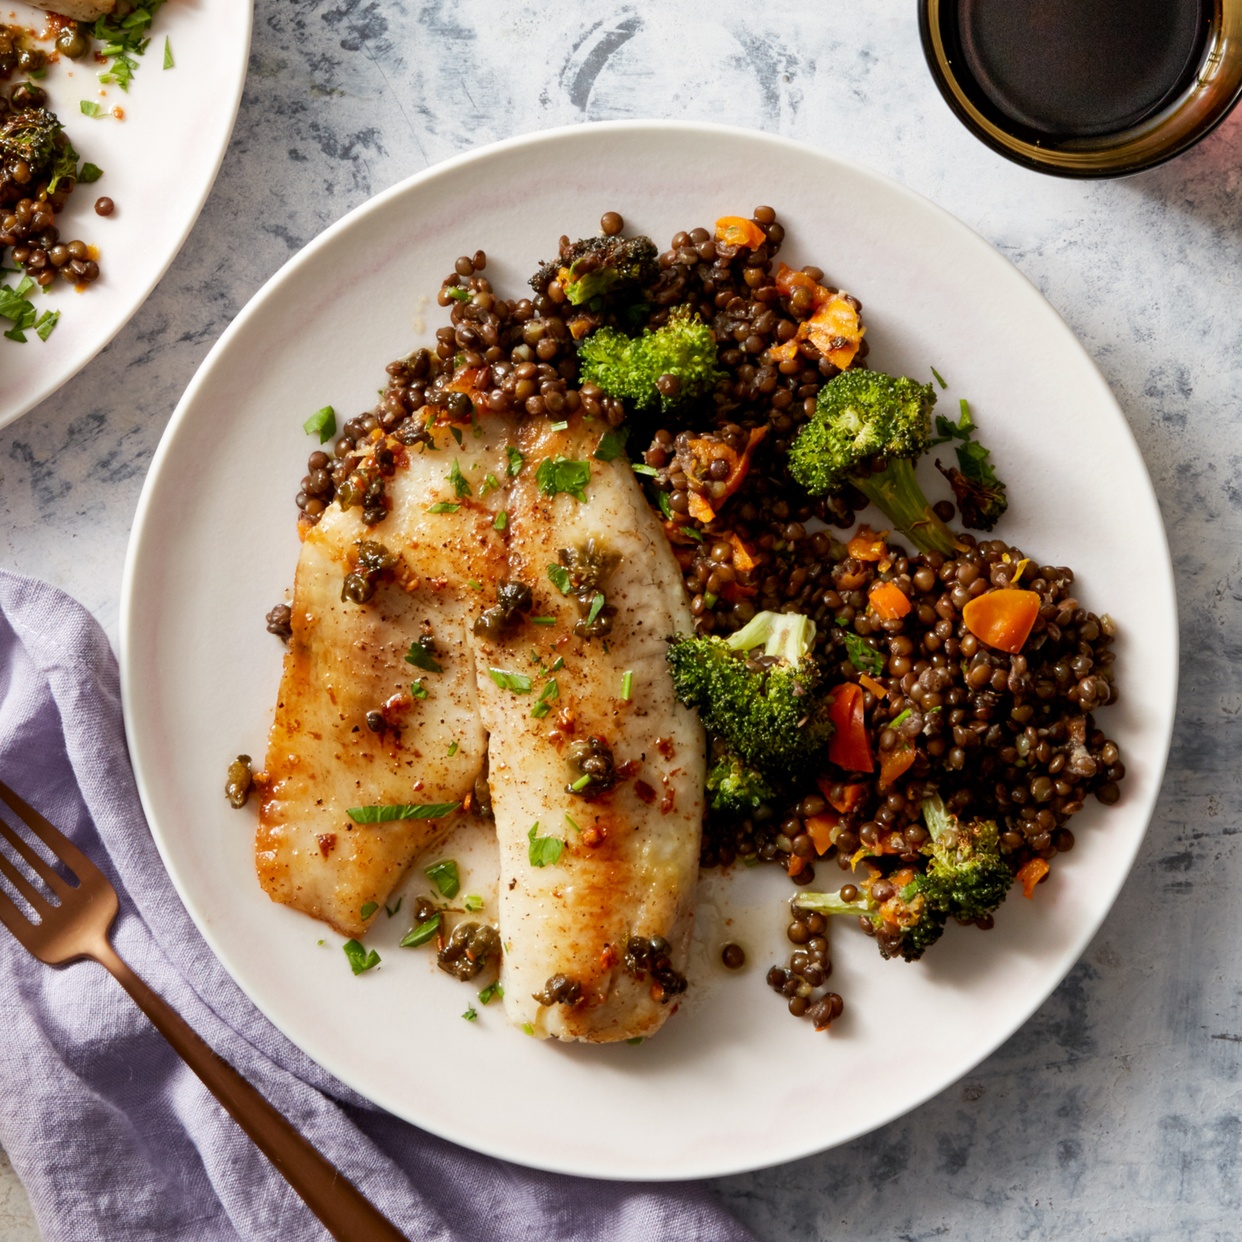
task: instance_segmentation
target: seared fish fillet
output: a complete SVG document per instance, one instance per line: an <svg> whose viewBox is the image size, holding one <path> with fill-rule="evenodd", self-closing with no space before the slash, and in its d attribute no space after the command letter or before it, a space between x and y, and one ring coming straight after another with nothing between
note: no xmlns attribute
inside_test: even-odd
<svg viewBox="0 0 1242 1242"><path fill-rule="evenodd" d="M272 899L295 907L352 936L364 932L363 905L384 903L415 858L449 828L451 818L360 824L348 817L347 808L394 804L464 803L485 767L486 737L479 714L472 650L466 636L481 596L469 583L491 584L506 571L504 539L494 528L495 512L503 507L503 489L484 486L485 477L504 480L511 423L488 417L480 437L467 430L459 447L445 426L433 430L433 445L407 449L390 440L398 465L385 487L392 508L374 528L364 525L359 505L345 510L334 502L303 540L295 581L290 638L268 750L256 847L258 878ZM363 604L341 600L344 577L357 567L362 541L380 544L397 558L395 566L380 574L373 597ZM404 660L412 644L426 634L441 672L423 670ZM414 679L421 679L425 700L410 693ZM428 512L436 504L461 506L450 512ZM455 463L462 482L448 478Z"/></svg>
<svg viewBox="0 0 1242 1242"><path fill-rule="evenodd" d="M518 432L525 463L510 487L508 502L509 574L534 590L533 615L555 617L555 626L522 622L496 640L476 639L480 705L489 740L489 779L500 853L499 926L504 952L501 976L507 1017L541 1037L606 1042L650 1034L666 1020L681 982L666 969L684 973L691 930L704 804L705 738L697 717L676 701L665 659L666 638L692 626L678 566L626 460L593 460L602 428L575 417L566 431L556 432L545 420L530 420ZM589 538L617 561L601 585L609 609L617 609L606 641L573 636L580 608L548 580L561 548L584 548ZM575 744L597 737L609 748L622 779L590 800L566 790L582 773L574 764ZM565 491L550 497L539 490L540 466L556 474L558 458L590 465L584 503ZM664 981L626 969L627 946L656 938L667 941ZM489 670L531 676L532 688L524 694L498 684ZM539 841L546 837L565 842L555 862ZM631 699L622 699L625 672L631 673ZM548 713L531 716L542 694ZM531 660L535 648L544 671Z"/></svg>

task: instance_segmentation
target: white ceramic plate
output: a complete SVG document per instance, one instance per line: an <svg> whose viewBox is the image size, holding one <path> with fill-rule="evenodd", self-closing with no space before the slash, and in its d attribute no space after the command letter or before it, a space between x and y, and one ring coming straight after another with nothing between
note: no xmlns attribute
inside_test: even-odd
<svg viewBox="0 0 1242 1242"><path fill-rule="evenodd" d="M430 170L363 205L308 246L254 297L207 358L169 425L143 493L126 570L121 631L127 725L144 804L170 874L207 941L248 994L288 1036L342 1080L396 1114L467 1146L530 1165L587 1175L657 1179L715 1175L784 1161L848 1140L912 1108L976 1065L1028 1017L1066 974L1106 915L1144 835L1165 762L1174 705L1177 635L1166 541L1148 476L1121 413L1096 369L1057 314L1012 266L955 219L886 178L788 141L732 129L626 123L553 131L488 147ZM293 499L311 445L300 424L325 403L345 417L370 408L386 362L428 342L442 319L433 297L457 255L483 247L496 288L515 294L562 234L588 235L608 208L665 244L673 232L751 209L771 202L788 228L787 261L814 262L863 301L875 366L926 376L932 364L953 384L944 401L966 394L1010 485L1012 504L1001 534L1040 558L1077 567L1084 604L1118 618L1122 700L1102 722L1119 741L1129 770L1122 803L1110 812L1093 803L1074 823L1078 843L1031 902L1013 897L990 935L953 926L924 963L885 962L853 927L834 930L834 984L848 1007L829 1035L790 1018L763 979L786 951L781 918L789 881L770 867L707 879L698 932L702 962L684 1011L642 1046L591 1047L542 1044L506 1027L496 1004L463 1023L474 992L435 970L429 954L396 949L407 920L382 921L374 937L383 965L355 979L332 932L264 898L251 869L252 814L229 810L221 793L225 766L238 751L262 756L284 650L262 622L291 581L297 554ZM739 977L712 965L726 939L743 942L751 964ZM483 886L483 848L467 858L466 891Z"/></svg>
<svg viewBox="0 0 1242 1242"><path fill-rule="evenodd" d="M57 223L64 239L79 237L99 248L102 277L81 296L58 280L49 295L33 295L37 309L61 310L61 320L46 343L28 331L25 345L0 338L0 428L16 419L68 381L116 335L147 297L181 248L206 199L226 149L239 104L247 66L252 14L252 0L170 0L156 14L151 43L127 92L98 83L100 66L91 61L55 63L42 84L81 158L105 170L98 183L78 186ZM40 31L48 15L19 3L4 8L3 19ZM119 105L125 118L84 116L78 104L85 99L108 111ZM102 194L112 198L117 208L110 218L97 217L92 206ZM172 50L174 68L162 69L166 37Z"/></svg>

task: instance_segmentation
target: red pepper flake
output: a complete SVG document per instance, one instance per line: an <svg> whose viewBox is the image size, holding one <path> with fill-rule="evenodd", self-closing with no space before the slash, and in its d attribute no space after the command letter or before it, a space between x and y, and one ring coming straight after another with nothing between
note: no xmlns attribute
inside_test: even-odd
<svg viewBox="0 0 1242 1242"><path fill-rule="evenodd" d="M637 780L634 784L635 793L643 802L649 805L655 802L656 796L656 792L652 786L645 781L641 780Z"/></svg>
<svg viewBox="0 0 1242 1242"><path fill-rule="evenodd" d="M316 838L322 856L326 859L335 847L337 838L335 833L327 833L323 834L318 834Z"/></svg>

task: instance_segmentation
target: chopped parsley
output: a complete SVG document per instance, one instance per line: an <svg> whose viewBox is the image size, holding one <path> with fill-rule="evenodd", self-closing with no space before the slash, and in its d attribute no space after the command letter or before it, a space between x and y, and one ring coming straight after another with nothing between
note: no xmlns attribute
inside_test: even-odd
<svg viewBox="0 0 1242 1242"><path fill-rule="evenodd" d="M459 446L463 444L463 438L462 431L456 425L449 425L449 431Z"/></svg>
<svg viewBox="0 0 1242 1242"><path fill-rule="evenodd" d="M530 618L531 623L536 625L547 626L556 624L556 618L553 616L536 616Z"/></svg>
<svg viewBox="0 0 1242 1242"><path fill-rule="evenodd" d="M932 374L938 383L942 390L947 388L947 383L941 376L934 366L930 368Z"/></svg>
<svg viewBox="0 0 1242 1242"><path fill-rule="evenodd" d="M93 27L93 36L101 45L98 54L111 59L112 63L98 78L103 84L114 83L126 92L138 66L136 58L144 54L150 42L149 30L155 13L165 0L139 0L124 17L106 16L98 18ZM165 51L165 68L171 67L171 52L166 38Z"/></svg>
<svg viewBox="0 0 1242 1242"><path fill-rule="evenodd" d="M346 813L356 823L370 824L415 819L438 819L449 815L461 806L460 802L447 803L419 804L394 804L372 805L348 808Z"/></svg>
<svg viewBox="0 0 1242 1242"><path fill-rule="evenodd" d="M474 1022L477 1018L477 1012L471 1005L461 1016L464 1020Z"/></svg>
<svg viewBox="0 0 1242 1242"><path fill-rule="evenodd" d="M399 943L399 947L418 947L430 941L436 934L442 922L442 913L437 912L428 919L412 929Z"/></svg>
<svg viewBox="0 0 1242 1242"><path fill-rule="evenodd" d="M548 578L562 595L568 595L572 588L572 581L567 569L557 564L549 564L547 568Z"/></svg>
<svg viewBox="0 0 1242 1242"><path fill-rule="evenodd" d="M524 462L524 455L516 448L509 445L506 449L508 460L507 471L508 477L515 477L521 469Z"/></svg>
<svg viewBox="0 0 1242 1242"><path fill-rule="evenodd" d="M373 968L381 962L380 954L373 949L368 952L357 939L349 939L342 947L354 975L358 975Z"/></svg>
<svg viewBox="0 0 1242 1242"><path fill-rule="evenodd" d="M508 525L508 516L506 510L500 510L496 515L493 522L493 529L499 532L505 531Z"/></svg>
<svg viewBox="0 0 1242 1242"><path fill-rule="evenodd" d="M443 668L430 652L428 640L424 639L413 642L404 658L405 662L409 663L426 671L439 673L443 673Z"/></svg>
<svg viewBox="0 0 1242 1242"><path fill-rule="evenodd" d="M843 635L849 659L855 668L872 676L877 676L882 673L885 665L885 657L871 647L862 637L851 631L846 631Z"/></svg>
<svg viewBox="0 0 1242 1242"><path fill-rule="evenodd" d="M528 1022L522 1024L522 1032L529 1036L534 1036L534 1028L532 1024Z"/></svg>
<svg viewBox="0 0 1242 1242"><path fill-rule="evenodd" d="M529 693L532 688L531 678L524 674L510 672L495 668L489 668L488 673L495 684L502 689L507 689L515 693L523 694Z"/></svg>
<svg viewBox="0 0 1242 1242"><path fill-rule="evenodd" d="M465 909L470 912L476 912L482 910L484 906L484 900L482 896L475 894L467 894L463 900L463 904Z"/></svg>
<svg viewBox="0 0 1242 1242"><path fill-rule="evenodd" d="M591 775L585 774L570 784L570 791L577 793L585 789L591 783Z"/></svg>
<svg viewBox="0 0 1242 1242"><path fill-rule="evenodd" d="M489 1004L493 998L499 999L503 999L504 995L504 990L502 985L497 981L488 985L478 992L478 997L479 1003L483 1005Z"/></svg>
<svg viewBox="0 0 1242 1242"><path fill-rule="evenodd" d="M540 491L547 496L552 497L565 492L584 504L587 499L585 489L590 481L590 463L558 456L541 461L536 472L536 481Z"/></svg>
<svg viewBox="0 0 1242 1242"><path fill-rule="evenodd" d="M570 827L581 836L581 828L571 816L567 812L564 818Z"/></svg>
<svg viewBox="0 0 1242 1242"><path fill-rule="evenodd" d="M540 868L557 863L564 848L564 843L561 839L549 836L539 837L537 833L539 825L537 820L529 830L528 837L529 842L528 857L531 865Z"/></svg>
<svg viewBox="0 0 1242 1242"><path fill-rule="evenodd" d="M458 742L455 740L450 743L447 752L447 756L450 757L454 756L457 752L459 748Z"/></svg>
<svg viewBox="0 0 1242 1242"><path fill-rule="evenodd" d="M429 507L428 512L434 514L455 513L460 510L461 506L459 503L445 502L436 502Z"/></svg>
<svg viewBox="0 0 1242 1242"><path fill-rule="evenodd" d="M419 679L411 684L411 693L414 699L419 700L425 700L429 697L429 693L422 683L422 679Z"/></svg>
<svg viewBox="0 0 1242 1242"><path fill-rule="evenodd" d="M550 424L550 430L557 431L567 430L569 425L567 420L555 422Z"/></svg>
<svg viewBox="0 0 1242 1242"><path fill-rule="evenodd" d="M308 434L318 434L321 445L336 436L337 425L334 408L329 405L321 408L303 423L303 431Z"/></svg>
<svg viewBox="0 0 1242 1242"><path fill-rule="evenodd" d="M906 708L896 717L890 721L887 727L895 729L899 726L912 715L912 708Z"/></svg>
<svg viewBox="0 0 1242 1242"><path fill-rule="evenodd" d="M94 118L100 116L102 112L101 106L96 102L83 99L80 103L80 112L84 115Z"/></svg>
<svg viewBox="0 0 1242 1242"><path fill-rule="evenodd" d="M657 493L657 504L663 517L670 520L672 519L672 513L670 499L667 492L661 491Z"/></svg>
<svg viewBox="0 0 1242 1242"><path fill-rule="evenodd" d="M163 64L163 69L168 70L174 68L175 64L170 43L170 38L166 36L164 47Z"/></svg>
<svg viewBox="0 0 1242 1242"><path fill-rule="evenodd" d="M644 1042L644 1037L640 1036L627 1038L626 1043L629 1045L637 1045Z"/></svg>
<svg viewBox="0 0 1242 1242"><path fill-rule="evenodd" d="M477 592L481 592L484 590L482 583L475 579L471 579L466 582L469 588Z"/></svg>
<svg viewBox="0 0 1242 1242"><path fill-rule="evenodd" d="M447 859L435 863L425 868L424 873L435 886L443 897L450 899L456 896L460 889L460 880L458 866L455 860Z"/></svg>
<svg viewBox="0 0 1242 1242"><path fill-rule="evenodd" d="M485 496L488 491L498 489L500 485L494 474L488 471L480 488L480 497Z"/></svg>
<svg viewBox="0 0 1242 1242"><path fill-rule="evenodd" d="M563 657L558 656L557 658L551 666L549 671L554 673L565 667Z"/></svg>
<svg viewBox="0 0 1242 1242"><path fill-rule="evenodd" d="M597 591L592 600L586 623L588 626L594 623L605 605L605 596Z"/></svg>
<svg viewBox="0 0 1242 1242"><path fill-rule="evenodd" d="M360 916L364 921L372 916L379 908L377 903L373 902L367 902L360 908Z"/></svg>
<svg viewBox="0 0 1242 1242"><path fill-rule="evenodd" d="M633 675L632 670L626 670L622 675L621 696L622 700L629 701L632 695Z"/></svg>
<svg viewBox="0 0 1242 1242"><path fill-rule="evenodd" d="M604 432L593 454L594 459L606 462L611 462L624 454L629 432L628 427L619 429L610 429Z"/></svg>
<svg viewBox="0 0 1242 1242"><path fill-rule="evenodd" d="M656 468L644 463L633 463L632 466L634 473L644 475L650 477L657 477L658 471Z"/></svg>
<svg viewBox="0 0 1242 1242"><path fill-rule="evenodd" d="M467 497L472 495L472 488L461 472L459 461L455 459L449 473L448 478L454 488L455 494L459 497Z"/></svg>
<svg viewBox="0 0 1242 1242"><path fill-rule="evenodd" d="M550 703L559 697L559 687L557 681L553 677L547 683L541 692L537 701L531 711L530 715L535 718L542 719L550 713Z"/></svg>
<svg viewBox="0 0 1242 1242"><path fill-rule="evenodd" d="M104 175L102 169L90 162L84 162L78 172L77 177L78 182L82 184L90 184L96 182Z"/></svg>
<svg viewBox="0 0 1242 1242"><path fill-rule="evenodd" d="M386 903L384 907L388 919L394 917L400 910L403 901L403 897L399 897L396 903L393 907L389 907Z"/></svg>

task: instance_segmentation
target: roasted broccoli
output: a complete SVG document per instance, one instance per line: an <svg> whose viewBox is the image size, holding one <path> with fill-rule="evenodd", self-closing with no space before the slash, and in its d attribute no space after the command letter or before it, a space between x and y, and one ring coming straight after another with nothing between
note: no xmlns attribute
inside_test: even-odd
<svg viewBox="0 0 1242 1242"><path fill-rule="evenodd" d="M707 775L706 788L712 810L734 815L747 815L775 796L771 785L757 769L747 764L722 744L718 743L713 749L714 762Z"/></svg>
<svg viewBox="0 0 1242 1242"><path fill-rule="evenodd" d="M923 852L930 855L925 884L926 898L946 915L962 922L970 922L991 915L1004 900L1014 881L1014 871L1000 855L998 826L991 820L962 821L948 812L939 796L934 794L923 801L923 817L930 836Z"/></svg>
<svg viewBox="0 0 1242 1242"><path fill-rule="evenodd" d="M876 942L882 956L887 959L899 956L908 961L915 961L942 935L946 921L946 914L932 902L927 891L927 876L913 867L904 867L886 876L875 874L859 883L860 898L848 903L837 893L802 892L793 897L793 905L824 914L843 914L866 917L874 929Z"/></svg>
<svg viewBox="0 0 1242 1242"><path fill-rule="evenodd" d="M812 495L826 495L852 483L924 552L955 553L956 536L933 511L916 479L914 463L928 448L932 435L930 412L936 399L932 387L904 377L896 378L869 370L848 370L821 388L812 420L802 430L788 452L789 473Z"/></svg>
<svg viewBox="0 0 1242 1242"><path fill-rule="evenodd" d="M712 329L686 308L678 308L664 325L631 338L612 328L602 327L584 339L579 348L581 379L595 384L609 396L623 399L636 410L667 409L688 398L703 395L711 391L723 374L717 366L716 342Z"/></svg>
<svg viewBox="0 0 1242 1242"><path fill-rule="evenodd" d="M653 282L658 274L658 249L650 238L641 235L631 238L617 236L582 239L562 251L556 261L545 265L529 281L536 293L544 294L553 279L558 280L570 304L579 306L622 286L640 289Z"/></svg>
<svg viewBox="0 0 1242 1242"><path fill-rule="evenodd" d="M686 705L698 708L707 731L768 782L778 783L812 773L822 757L831 729L823 697L816 693L820 672L809 654L814 643L815 623L802 615L760 612L741 630L725 639L713 636L681 637L671 640L667 655L677 696Z"/></svg>

